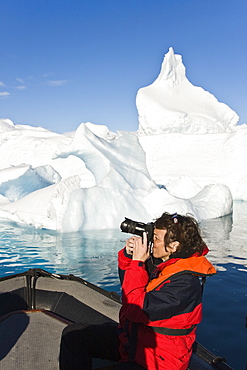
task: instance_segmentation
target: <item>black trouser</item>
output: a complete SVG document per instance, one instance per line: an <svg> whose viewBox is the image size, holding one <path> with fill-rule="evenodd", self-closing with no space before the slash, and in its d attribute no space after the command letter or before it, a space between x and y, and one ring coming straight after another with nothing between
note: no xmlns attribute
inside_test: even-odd
<svg viewBox="0 0 247 370"><path fill-rule="evenodd" d="M107 323L99 325L92 325L85 327L84 325L75 323L68 326L63 330L61 341L60 354L59 360L60 364L60 370L92 370L92 358L98 358L116 361L120 361L119 345L119 341L117 333L117 324L113 323ZM124 370L145 369L136 363L130 362L126 362L124 363L120 363L114 368L117 370Z"/></svg>

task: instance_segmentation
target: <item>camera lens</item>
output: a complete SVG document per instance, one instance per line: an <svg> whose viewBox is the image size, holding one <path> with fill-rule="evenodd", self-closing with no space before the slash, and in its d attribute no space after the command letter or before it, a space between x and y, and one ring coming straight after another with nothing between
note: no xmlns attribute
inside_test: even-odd
<svg viewBox="0 0 247 370"><path fill-rule="evenodd" d="M127 218L125 218L125 220L121 223L120 228L122 232L128 233L140 236L142 237L144 232L148 233L147 234L148 243L152 243L153 239L154 224L152 223L150 223L146 224L141 222L137 222Z"/></svg>
<svg viewBox="0 0 247 370"><path fill-rule="evenodd" d="M139 222L134 221L127 218L125 218L125 220L121 223L120 227L123 232L137 235L141 236L144 234L142 233L146 231L146 224Z"/></svg>

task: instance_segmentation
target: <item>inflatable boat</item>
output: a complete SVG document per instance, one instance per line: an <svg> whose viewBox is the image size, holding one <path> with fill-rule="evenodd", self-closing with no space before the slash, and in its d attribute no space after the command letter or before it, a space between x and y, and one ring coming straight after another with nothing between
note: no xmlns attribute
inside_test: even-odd
<svg viewBox="0 0 247 370"><path fill-rule="evenodd" d="M118 312L121 305L120 296L113 292L108 292L80 278L70 275L53 274L41 269L31 269L23 273L0 278L0 369L13 370L39 369L50 370L57 370L59 366L58 360L61 334L65 326L73 322L80 322L85 324L118 321ZM194 348L189 368L191 370L233 369L227 365L224 359L216 356L196 342ZM93 359L93 369L114 369L114 363L105 360Z"/></svg>

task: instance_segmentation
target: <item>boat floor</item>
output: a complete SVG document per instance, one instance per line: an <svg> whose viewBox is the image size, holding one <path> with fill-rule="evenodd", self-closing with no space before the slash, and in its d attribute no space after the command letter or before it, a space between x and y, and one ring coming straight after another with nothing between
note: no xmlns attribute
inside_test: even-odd
<svg viewBox="0 0 247 370"><path fill-rule="evenodd" d="M64 320L53 314L48 311L36 310L30 311L22 311L6 316L6 318L0 322L0 370L21 370L34 369L35 363L39 369L51 370L55 370L59 369L59 364L58 360L61 335L63 329L68 323ZM111 366L113 362L98 359L94 359L93 364L94 369Z"/></svg>

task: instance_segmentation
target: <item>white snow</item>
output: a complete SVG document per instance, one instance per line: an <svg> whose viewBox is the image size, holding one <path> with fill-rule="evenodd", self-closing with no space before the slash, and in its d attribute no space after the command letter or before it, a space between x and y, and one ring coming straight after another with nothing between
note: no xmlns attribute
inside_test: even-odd
<svg viewBox="0 0 247 370"><path fill-rule="evenodd" d="M0 119L0 217L35 226L65 232L71 232L89 229L97 229L118 228L124 217L147 222L161 215L164 211L193 214L199 221L206 219L222 217L232 212L233 199L247 200L247 169L245 163L247 155L247 125L237 126L238 116L226 105L217 101L215 97L201 88L193 86L187 79L181 57L170 49L164 60L159 77L149 86L139 90L137 96L137 107L139 115L139 131L130 133L123 131L111 132L106 126L83 122L74 133L60 135L44 129L23 125L16 125L8 119Z"/></svg>

